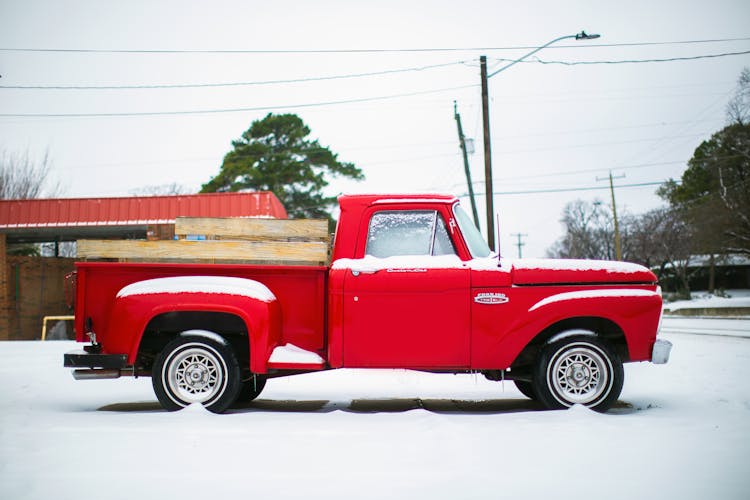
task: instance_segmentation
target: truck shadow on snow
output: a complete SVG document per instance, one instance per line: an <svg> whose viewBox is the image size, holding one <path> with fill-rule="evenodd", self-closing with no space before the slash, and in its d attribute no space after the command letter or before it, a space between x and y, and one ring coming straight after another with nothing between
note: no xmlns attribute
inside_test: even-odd
<svg viewBox="0 0 750 500"><path fill-rule="evenodd" d="M530 400L520 399L498 399L477 401L469 400L443 399L401 398L364 399L337 401L321 400L317 401L273 400L260 399L249 403L238 405L231 411L235 413L263 411L274 412L322 412L343 411L355 413L401 413L413 410L425 410L436 413L480 414L494 413L499 414L527 411L538 411L543 408Z"/></svg>
<svg viewBox="0 0 750 500"><path fill-rule="evenodd" d="M355 413L401 413L413 410L425 410L436 413L464 414L468 415L501 414L547 411L540 404L528 399L510 399L470 400L406 398L386 398L382 399L358 399L341 401L321 400L280 400L260 399L250 402L237 404L226 413L235 414L259 412L302 413L328 413L336 411L343 411ZM133 413L165 412L157 401L149 402L116 403L100 407L98 411ZM627 402L619 401L607 413L612 414L630 414L639 410Z"/></svg>

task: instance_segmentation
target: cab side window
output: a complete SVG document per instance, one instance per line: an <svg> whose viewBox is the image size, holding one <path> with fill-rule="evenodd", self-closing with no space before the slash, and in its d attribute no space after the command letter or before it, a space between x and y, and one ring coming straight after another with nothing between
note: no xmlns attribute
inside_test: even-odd
<svg viewBox="0 0 750 500"><path fill-rule="evenodd" d="M446 255L455 255L455 251L443 219L437 211L431 210L423 211L384 211L375 213L370 220L366 249L366 255L382 258L394 256L419 255L431 256Z"/></svg>

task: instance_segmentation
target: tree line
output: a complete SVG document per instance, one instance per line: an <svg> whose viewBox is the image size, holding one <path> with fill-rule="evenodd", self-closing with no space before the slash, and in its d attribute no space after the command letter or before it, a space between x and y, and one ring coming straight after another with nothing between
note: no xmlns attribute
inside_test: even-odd
<svg viewBox="0 0 750 500"><path fill-rule="evenodd" d="M640 263L654 269L662 280L671 279L676 282L677 291L684 295L690 294L691 265L698 256L707 256L709 263L709 291L714 289L714 265L732 255L740 254L750 258L750 69L745 68L739 78L736 92L727 106L727 125L698 146L679 180L671 179L658 188L657 193L666 202L666 206L638 215L627 215L620 220L623 260ZM611 208L601 203L576 200L566 204L561 220L565 234L546 252L552 257L614 260L614 232Z"/></svg>

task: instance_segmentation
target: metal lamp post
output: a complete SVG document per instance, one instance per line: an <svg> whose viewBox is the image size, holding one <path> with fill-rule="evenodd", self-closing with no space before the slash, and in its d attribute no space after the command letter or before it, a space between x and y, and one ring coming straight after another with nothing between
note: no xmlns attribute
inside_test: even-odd
<svg viewBox="0 0 750 500"><path fill-rule="evenodd" d="M577 34L558 37L533 50L519 58L509 63L488 75L487 70L486 56L480 56L481 82L483 121L484 154L485 162L485 181L486 203L487 233L487 238L490 248L495 248L494 222L494 213L492 173L489 116L488 79L518 63L549 46L566 39L587 40L599 38L600 34L587 34L584 30Z"/></svg>

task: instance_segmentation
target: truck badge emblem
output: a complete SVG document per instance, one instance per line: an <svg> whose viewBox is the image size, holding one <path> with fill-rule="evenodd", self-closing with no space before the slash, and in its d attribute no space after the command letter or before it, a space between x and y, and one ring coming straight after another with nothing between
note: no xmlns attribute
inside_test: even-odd
<svg viewBox="0 0 750 500"><path fill-rule="evenodd" d="M506 303L510 300L506 295L502 293L487 292L483 292L477 294L474 298L474 302L480 304L492 305Z"/></svg>

